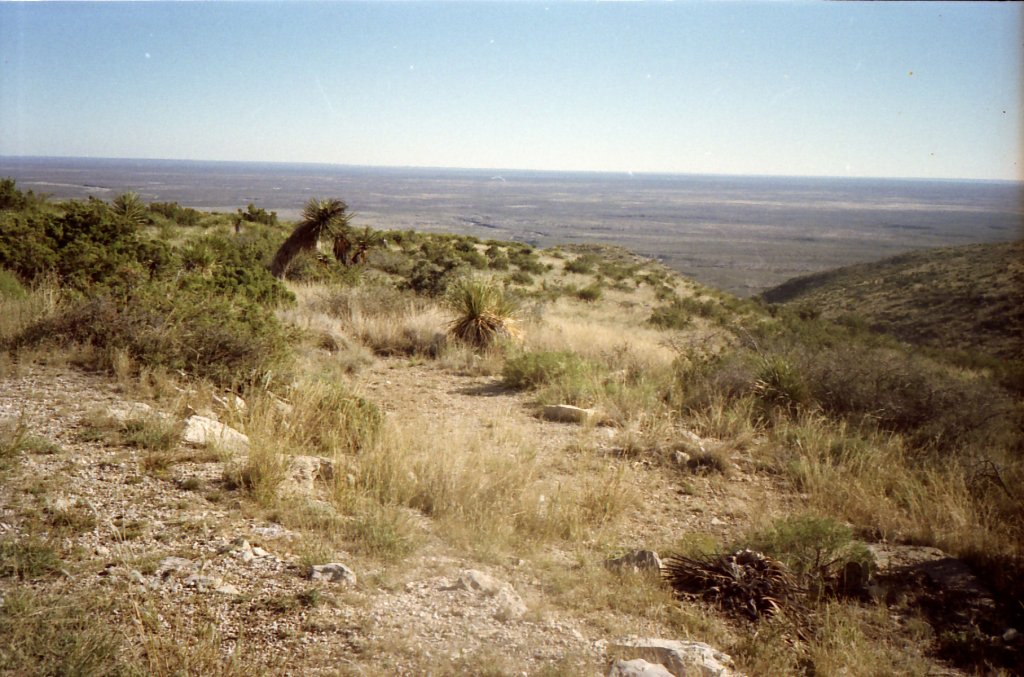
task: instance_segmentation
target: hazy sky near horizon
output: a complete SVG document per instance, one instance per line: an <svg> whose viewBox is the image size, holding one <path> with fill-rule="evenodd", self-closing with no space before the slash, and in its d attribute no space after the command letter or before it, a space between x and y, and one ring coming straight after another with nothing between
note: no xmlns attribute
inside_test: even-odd
<svg viewBox="0 0 1024 677"><path fill-rule="evenodd" d="M364 165L785 175L1024 179L1022 91L1024 8L1018 3L614 2L332 2L0 3L0 154L339 163Z"/></svg>

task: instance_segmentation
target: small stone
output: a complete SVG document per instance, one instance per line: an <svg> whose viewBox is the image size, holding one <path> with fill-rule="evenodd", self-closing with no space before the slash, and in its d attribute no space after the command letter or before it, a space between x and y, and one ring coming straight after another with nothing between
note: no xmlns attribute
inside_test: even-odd
<svg viewBox="0 0 1024 677"><path fill-rule="evenodd" d="M660 572L662 565L661 560L657 552L650 550L637 550L617 558L608 560L604 563L606 567L613 570L629 570L635 573L642 571Z"/></svg>
<svg viewBox="0 0 1024 677"><path fill-rule="evenodd" d="M147 418L157 415L162 417L167 415L155 412L151 406L147 404L139 402L116 402L107 408L107 416L111 419L119 423L123 424L130 420L135 419Z"/></svg>
<svg viewBox="0 0 1024 677"><path fill-rule="evenodd" d="M240 590L235 586L229 583L222 582L214 588L214 591L222 594L235 595L240 594Z"/></svg>
<svg viewBox="0 0 1024 677"><path fill-rule="evenodd" d="M1021 637L1021 633L1014 628L1009 628L1003 633L1002 638L1003 642L1007 644L1011 644L1015 643L1019 641Z"/></svg>
<svg viewBox="0 0 1024 677"><path fill-rule="evenodd" d="M131 581L140 585L145 585L146 583L145 577L137 570L132 570L129 574L129 578Z"/></svg>
<svg viewBox="0 0 1024 677"><path fill-rule="evenodd" d="M676 466L681 467L687 467L691 460L691 456L687 453L682 451L677 450L673 452L673 461Z"/></svg>
<svg viewBox="0 0 1024 677"><path fill-rule="evenodd" d="M606 677L675 677L665 667L659 664L654 664L642 659L624 660L615 661L611 666Z"/></svg>
<svg viewBox="0 0 1024 677"><path fill-rule="evenodd" d="M527 608L525 604L518 594L508 586L506 586L496 593L495 598L498 603L497 609L493 617L498 620L504 622L521 619L527 612Z"/></svg>
<svg viewBox="0 0 1024 677"><path fill-rule="evenodd" d="M191 571L196 568L196 564L190 560L179 557L170 556L161 560L156 571L158 577L165 578L173 574L179 573L183 571Z"/></svg>
<svg viewBox="0 0 1024 677"><path fill-rule="evenodd" d="M100 544L94 548L94 552L97 556L102 557L109 557L111 553L110 549L104 545Z"/></svg>
<svg viewBox="0 0 1024 677"><path fill-rule="evenodd" d="M310 579L316 581L341 582L347 585L355 585L357 581L356 575L350 568L341 563L327 563L329 564L317 565L312 566L309 576Z"/></svg>
<svg viewBox="0 0 1024 677"><path fill-rule="evenodd" d="M450 589L459 589L477 592L481 592L488 596L493 596L508 585L483 572L476 570L467 570L461 574L458 580Z"/></svg>
<svg viewBox="0 0 1024 677"><path fill-rule="evenodd" d="M717 517L712 517L710 521L710 526L727 526L727 522L722 520Z"/></svg>
<svg viewBox="0 0 1024 677"><path fill-rule="evenodd" d="M289 456L285 479L278 486L278 496L308 496L314 492L314 484L317 479L330 480L333 476L333 463L329 460L315 456L301 455Z"/></svg>
<svg viewBox="0 0 1024 677"><path fill-rule="evenodd" d="M253 547L251 552L254 557L261 558L271 557L272 555L267 551L262 548L257 546L258 547Z"/></svg>

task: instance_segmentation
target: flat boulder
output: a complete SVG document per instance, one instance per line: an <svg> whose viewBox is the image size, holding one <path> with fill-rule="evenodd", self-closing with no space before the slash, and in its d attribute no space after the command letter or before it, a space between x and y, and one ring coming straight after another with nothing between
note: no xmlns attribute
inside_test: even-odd
<svg viewBox="0 0 1024 677"><path fill-rule="evenodd" d="M587 409L565 404L545 405L541 411L541 417L550 421L583 424L588 423L596 420L597 414L596 410L592 409Z"/></svg>
<svg viewBox="0 0 1024 677"><path fill-rule="evenodd" d="M356 574L348 567L344 564L340 563L329 563L321 565L313 565L310 570L309 578L314 581L338 582L348 585L355 585L357 581Z"/></svg>
<svg viewBox="0 0 1024 677"><path fill-rule="evenodd" d="M654 664L642 659L634 659L632 660L618 660L612 663L607 673L606 677L672 677L672 674L663 666L659 664Z"/></svg>
<svg viewBox="0 0 1024 677"><path fill-rule="evenodd" d="M186 419L183 435L183 440L187 443L201 447L214 446L228 452L243 453L249 449L249 438L242 433L228 426L213 419L198 415L193 415Z"/></svg>
<svg viewBox="0 0 1024 677"><path fill-rule="evenodd" d="M734 671L731 657L702 642L670 640L651 638L626 638L609 644L608 651L614 656L631 659L639 658L662 666L674 677L739 677Z"/></svg>

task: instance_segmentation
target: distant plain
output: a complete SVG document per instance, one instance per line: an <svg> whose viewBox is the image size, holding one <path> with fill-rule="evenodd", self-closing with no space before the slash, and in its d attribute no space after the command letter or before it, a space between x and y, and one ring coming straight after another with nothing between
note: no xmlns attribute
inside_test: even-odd
<svg viewBox="0 0 1024 677"><path fill-rule="evenodd" d="M136 191L144 201L171 201L204 210L232 212L251 203L293 220L310 197L338 197L348 202L355 226L468 234L488 239L521 241L544 247L572 243L615 244L654 258L700 282L746 297L793 277L924 248L1020 239L1024 233L1024 183L1003 182L531 172L508 170L377 168L328 165L140 160L0 157L0 177L13 177L20 187L60 199L94 197L109 200L123 192Z"/></svg>

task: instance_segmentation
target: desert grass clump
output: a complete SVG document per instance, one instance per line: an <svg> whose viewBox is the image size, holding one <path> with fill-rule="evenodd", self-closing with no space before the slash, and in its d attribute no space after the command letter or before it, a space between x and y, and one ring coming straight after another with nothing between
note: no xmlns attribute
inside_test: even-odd
<svg viewBox="0 0 1024 677"><path fill-rule="evenodd" d="M457 316L448 326L449 334L457 340L479 348L487 348L502 339L517 339L520 333L514 318L518 310L518 303L498 285L489 280L467 278L459 281L451 286L445 300L445 305Z"/></svg>
<svg viewBox="0 0 1024 677"><path fill-rule="evenodd" d="M14 577L20 580L35 580L59 573L63 565L59 549L54 539L43 539L33 534L19 539L5 539L0 542L0 578Z"/></svg>
<svg viewBox="0 0 1024 677"><path fill-rule="evenodd" d="M4 594L4 604L0 606L0 636L5 637L0 649L0 674L69 675L107 675L128 673L121 654L124 647L118 633L112 632L106 623L97 622L97 618L109 613L112 605L96 596L63 593L58 595L37 592L27 586Z"/></svg>
<svg viewBox="0 0 1024 677"><path fill-rule="evenodd" d="M381 431L384 416L375 404L353 392L341 382L325 378L311 377L299 381L289 390L287 403L268 392L254 398L246 422L246 429L253 438L288 447L291 454L320 456L333 459L345 455L353 455L374 445Z"/></svg>
<svg viewBox="0 0 1024 677"><path fill-rule="evenodd" d="M539 404L567 404L579 406L591 406L601 401L605 391L606 373L600 366L584 359L572 351L530 351L508 358L503 372L503 381L512 388L535 390Z"/></svg>
<svg viewBox="0 0 1024 677"><path fill-rule="evenodd" d="M436 529L447 541L484 553L504 552L510 546L522 546L565 539L573 542L590 537L616 521L636 500L622 464L594 465L588 456L574 476L588 478L582 481L551 475L531 442L522 438L520 430L497 422L481 430L424 417L393 422L386 430L381 443L359 455L354 484L346 490L349 496L359 496L383 506L379 514L363 505L355 509L368 523L360 528L376 532L385 544L394 538L388 533L396 519L400 536L407 526L405 517L396 518L395 507L420 513L427 528Z"/></svg>

